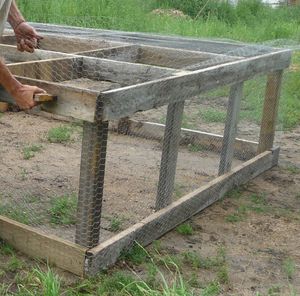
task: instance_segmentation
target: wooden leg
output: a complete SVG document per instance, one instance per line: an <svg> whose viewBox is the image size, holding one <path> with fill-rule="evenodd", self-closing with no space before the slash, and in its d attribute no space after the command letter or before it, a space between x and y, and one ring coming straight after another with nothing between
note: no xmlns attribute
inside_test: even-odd
<svg viewBox="0 0 300 296"><path fill-rule="evenodd" d="M262 119L260 133L258 150L257 152L258 154L271 149L273 146L275 134L276 123L278 110L278 106L280 95L282 79L283 71L281 70L269 74L267 83L266 90L264 105Z"/></svg>
<svg viewBox="0 0 300 296"><path fill-rule="evenodd" d="M101 214L104 182L106 155L108 131L108 122L99 122L93 123L85 122L83 130L82 150L80 174L80 180L78 201L76 233L75 242L82 246L91 248L96 246L99 242Z"/></svg>
<svg viewBox="0 0 300 296"><path fill-rule="evenodd" d="M225 125L224 135L223 139L219 169L219 175L226 173L231 170L232 161L234 152L234 146L236 135L238 119L240 108L240 104L242 96L243 88L243 83L237 83L231 87L228 105L227 112L227 117Z"/></svg>
<svg viewBox="0 0 300 296"><path fill-rule="evenodd" d="M184 102L177 103L171 104L168 107L167 117L165 130L163 147L161 164L157 195L156 204L156 210L162 209L168 205L172 202L172 196L174 188L174 184L175 178L177 161L180 138L181 126L184 107Z"/></svg>

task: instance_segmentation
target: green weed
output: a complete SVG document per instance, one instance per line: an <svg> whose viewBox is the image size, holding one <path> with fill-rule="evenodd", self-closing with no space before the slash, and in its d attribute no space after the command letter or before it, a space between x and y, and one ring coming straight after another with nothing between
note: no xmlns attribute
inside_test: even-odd
<svg viewBox="0 0 300 296"><path fill-rule="evenodd" d="M288 171L292 174L300 174L300 168L296 166L289 166L285 169Z"/></svg>
<svg viewBox="0 0 300 296"><path fill-rule="evenodd" d="M133 247L129 250L121 254L121 259L128 261L136 265L139 265L148 261L149 256L147 252L143 247L136 243L135 243Z"/></svg>
<svg viewBox="0 0 300 296"><path fill-rule="evenodd" d="M192 235L194 232L192 225L189 223L184 223L180 225L176 228L176 230L179 234L186 235Z"/></svg>
<svg viewBox="0 0 300 296"><path fill-rule="evenodd" d="M49 209L51 223L59 225L68 225L75 224L76 222L76 212L77 198L75 194L71 194L73 195L67 195L54 197L51 201L51 206L50 211Z"/></svg>
<svg viewBox="0 0 300 296"><path fill-rule="evenodd" d="M203 296L216 296L220 294L221 292L221 288L219 284L220 283L214 282L210 283L205 289L203 289L200 295Z"/></svg>
<svg viewBox="0 0 300 296"><path fill-rule="evenodd" d="M26 146L23 148L23 158L27 160L34 157L36 152L37 152L41 151L43 147L41 146L43 145L33 144L32 145Z"/></svg>
<svg viewBox="0 0 300 296"><path fill-rule="evenodd" d="M72 130L69 126L62 126L58 127L52 128L48 131L48 135L47 138L49 142L54 143L65 143L70 141L71 140Z"/></svg>
<svg viewBox="0 0 300 296"><path fill-rule="evenodd" d="M122 228L122 219L118 217L113 217L112 219L111 217L110 223L109 230L113 232L117 232L121 230Z"/></svg>
<svg viewBox="0 0 300 296"><path fill-rule="evenodd" d="M199 111L199 115L204 121L209 123L212 122L218 122L222 123L225 122L226 116L226 112L224 111L217 110L214 108L210 108L211 107Z"/></svg>
<svg viewBox="0 0 300 296"><path fill-rule="evenodd" d="M8 262L5 269L8 271L13 272L15 272L23 268L24 267L24 263L14 255L13 255Z"/></svg>
<svg viewBox="0 0 300 296"><path fill-rule="evenodd" d="M54 274L52 270L48 268L48 272L44 272L38 268L37 268L33 270L33 272L37 278L42 291L42 295L45 296L60 296L61 294L61 282L59 278L56 274Z"/></svg>
<svg viewBox="0 0 300 296"><path fill-rule="evenodd" d="M200 152L204 150L205 150L205 146L204 148L201 144L194 144L190 143L189 145L188 143L188 147L187 145L189 151L192 152Z"/></svg>
<svg viewBox="0 0 300 296"><path fill-rule="evenodd" d="M293 278L296 271L296 267L295 263L291 258L287 258L287 259L283 261L283 263L282 267L284 272L288 278L288 279L292 279Z"/></svg>
<svg viewBox="0 0 300 296"><path fill-rule="evenodd" d="M10 205L5 205L1 206L0 204L0 215L6 216L7 217L11 219L24 224L29 225L33 223L39 223L40 219L36 216L32 216L29 212L29 210L24 208L20 206L21 207L16 208Z"/></svg>
<svg viewBox="0 0 300 296"><path fill-rule="evenodd" d="M13 247L6 243L0 240L0 253L1 253L5 255L14 255L15 253L14 249L13 248Z"/></svg>

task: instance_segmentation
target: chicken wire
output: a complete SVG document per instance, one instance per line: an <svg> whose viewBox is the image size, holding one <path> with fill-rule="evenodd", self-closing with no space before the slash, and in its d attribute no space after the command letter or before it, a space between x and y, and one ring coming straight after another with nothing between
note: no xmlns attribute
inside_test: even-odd
<svg viewBox="0 0 300 296"><path fill-rule="evenodd" d="M110 122L100 120L102 108L101 99L96 102L98 96L110 90L126 89L132 86L162 79L155 87L168 99L168 92L163 79L189 74L198 71L274 52L274 48L257 45L239 45L232 49L219 52L208 52L199 47L192 50L141 44L131 40L112 40L94 32L85 36L54 36L58 34L45 34L37 49L32 55L17 53L14 37L8 34L0 39L0 54L6 61L11 71L26 83L47 86L58 98L58 103L66 88L74 92L74 102L80 101L80 94L94 95L94 100L89 96L84 103L73 108L74 118L64 117L67 123L23 113L4 113L0 119L1 129L0 147L1 163L0 214L33 227L47 234L53 234L86 247L93 247L145 219L155 212L213 180L219 175L254 157L256 152L265 93L266 78L257 78L239 87L242 94L240 106L235 106L235 116L230 104L232 85L226 85L197 94L183 84L175 87L185 89L184 97L172 103L158 103L153 105L141 104L140 112L130 113L126 104L120 98L118 112ZM220 161L224 139L225 125L236 116L232 124L234 138L241 138L233 151L233 161L225 169ZM170 229L169 221L161 221L157 224L160 234ZM96 113L96 122L85 116L92 107ZM217 199L219 188L215 187L211 194L213 199ZM146 242L150 234L146 227L144 235L140 240ZM253 109L258 103L260 112L253 117ZM248 98L253 99L253 92L259 96L249 105ZM12 97L4 96L4 100L13 103ZM71 112L61 105L62 114ZM182 209L182 216L191 209ZM139 104L143 98L138 98L134 103ZM38 108L49 110L46 105ZM45 115L42 111L36 110L38 114ZM179 223L183 219L177 214ZM122 118L118 113L127 114Z"/></svg>

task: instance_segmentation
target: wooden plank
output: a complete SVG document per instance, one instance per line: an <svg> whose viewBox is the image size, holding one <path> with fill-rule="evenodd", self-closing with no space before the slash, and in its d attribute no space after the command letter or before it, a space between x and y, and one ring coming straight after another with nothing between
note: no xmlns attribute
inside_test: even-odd
<svg viewBox="0 0 300 296"><path fill-rule="evenodd" d="M258 154L267 150L272 149L275 135L276 124L280 94L282 81L283 71L277 71L269 74L267 83L266 88L265 99L264 103L262 119L260 133L258 150Z"/></svg>
<svg viewBox="0 0 300 296"><path fill-rule="evenodd" d="M89 57L83 57L83 63L82 70L86 77L93 80L104 80L116 82L120 83L123 86L140 83L151 80L157 79L162 77L171 76L172 74L178 72L174 69L171 69L163 67L139 64L135 64L127 62L121 61L112 60L100 59Z"/></svg>
<svg viewBox="0 0 300 296"><path fill-rule="evenodd" d="M53 235L46 235L39 231L31 227L22 224L0 215L0 238L4 240L18 250L31 257L44 260L63 269L67 270L77 275L84 276L85 257L87 249L61 239Z"/></svg>
<svg viewBox="0 0 300 296"><path fill-rule="evenodd" d="M174 73L174 76L140 84L103 92L100 98L103 102L103 111L98 109L98 116L104 120L113 120L129 116L139 111L147 110L161 106L166 104L178 102L223 85L241 82L254 77L255 75L269 72L273 70L283 69L289 66L291 55L290 50L282 50L281 52L273 53L232 62L188 73L186 72L179 74Z"/></svg>
<svg viewBox="0 0 300 296"><path fill-rule="evenodd" d="M7 45L0 45L0 56L4 58L6 64L9 64L23 62L38 60L43 60L66 57L66 55L61 53L48 51L40 50L35 50L34 53L22 52L18 51L16 47L15 46Z"/></svg>
<svg viewBox="0 0 300 296"><path fill-rule="evenodd" d="M78 78L82 76L82 57L70 56L66 58L48 59L49 60L36 61L17 63L8 65L9 70L15 75L34 79L43 80L51 82L55 82Z"/></svg>
<svg viewBox="0 0 300 296"><path fill-rule="evenodd" d="M102 204L104 181L107 144L108 130L108 122L98 122L92 123L84 122L81 158L80 176L78 200L77 211L77 219L75 241L78 244L82 246L91 248L97 246L99 240Z"/></svg>
<svg viewBox="0 0 300 296"><path fill-rule="evenodd" d="M237 186L245 183L267 170L276 165L278 161L279 152L279 148L273 151L268 151L263 153L235 168L231 172L218 177L206 185L174 202L167 207L151 215L147 218L94 248L87 251L87 273L90 275L96 274L101 269L113 264L117 259L122 251L126 250L131 247L135 240L145 246L157 239L175 227L223 197L225 193Z"/></svg>
<svg viewBox="0 0 300 296"><path fill-rule="evenodd" d="M181 128L184 106L184 102L178 102L180 103L170 104L168 107L166 122L166 126L165 130L160 171L156 201L156 205L155 209L159 210L171 204L173 195L174 186L176 170L178 153L180 138Z"/></svg>
<svg viewBox="0 0 300 296"><path fill-rule="evenodd" d="M86 56L92 57L109 59L116 60L120 61L133 62L133 63L137 61L139 53L139 48L141 48L137 45L128 45L124 46L121 46L113 47L102 49L92 50L80 52L76 52L76 54Z"/></svg>
<svg viewBox="0 0 300 296"><path fill-rule="evenodd" d="M242 97L243 87L243 83L234 84L231 88L229 98L227 109L227 116L226 120L222 147L220 159L219 170L219 176L230 171L232 163L234 152L234 144L236 136L238 117L240 109L240 105Z"/></svg>
<svg viewBox="0 0 300 296"><path fill-rule="evenodd" d="M58 99L54 102L45 103L42 108L47 112L54 113L58 115L67 116L78 119L90 122L94 122L96 105L96 99L99 92L86 89L78 89L78 88L40 80L21 77L15 77L21 82L25 84L35 85L42 88L57 97Z"/></svg>
<svg viewBox="0 0 300 296"><path fill-rule="evenodd" d="M191 144L196 145L205 150L209 150L217 153L221 152L223 140L223 136L221 135L215 134L194 130L182 128L180 135L180 145L187 145ZM164 136L165 125L151 122L144 122L132 120L128 119L127 125L124 129L128 135L133 136L143 137L143 138L161 141ZM256 155L258 144L258 142L250 141L242 139L236 138L234 144L234 157L241 160L247 160ZM111 122L110 128L115 131L118 131L118 122Z"/></svg>

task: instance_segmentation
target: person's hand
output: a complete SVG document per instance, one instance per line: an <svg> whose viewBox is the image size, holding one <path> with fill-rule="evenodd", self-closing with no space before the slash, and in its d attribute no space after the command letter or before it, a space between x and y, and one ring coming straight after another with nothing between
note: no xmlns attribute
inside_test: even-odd
<svg viewBox="0 0 300 296"><path fill-rule="evenodd" d="M42 40L42 37L38 35L35 29L26 22L24 21L17 25L14 29L15 34L17 41L17 46L18 50L22 52L26 51L32 53L38 47L38 43L41 38Z"/></svg>
<svg viewBox="0 0 300 296"><path fill-rule="evenodd" d="M22 83L20 86L13 91L11 95L13 96L18 106L23 110L27 110L33 108L36 104L33 99L34 95L40 93L44 93L46 92L42 89L35 86L23 85Z"/></svg>

